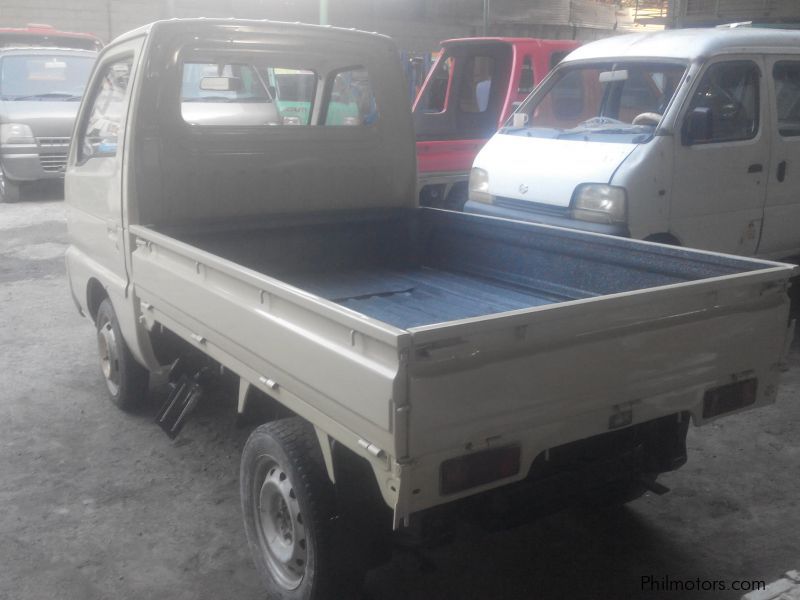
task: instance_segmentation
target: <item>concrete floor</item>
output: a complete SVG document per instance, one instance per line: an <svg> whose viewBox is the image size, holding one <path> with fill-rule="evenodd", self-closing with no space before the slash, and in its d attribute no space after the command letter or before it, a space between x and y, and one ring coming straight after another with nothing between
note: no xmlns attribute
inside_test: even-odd
<svg viewBox="0 0 800 600"><path fill-rule="evenodd" d="M62 257L66 242L63 203L50 199L0 206L0 547L0 599L18 600L135 598L211 600L264 597L248 555L240 519L237 481L239 453L248 432L234 428L234 408L227 402L203 407L173 443L153 424L151 415L129 416L109 404L97 364L93 327L77 313L68 294ZM641 576L719 580L752 579L774 580L788 569L800 567L799 507L800 421L800 352L794 349L776 406L731 417L702 429L690 429L688 466L662 480L673 492L663 497L646 496L623 509L600 513L569 511L510 532L493 534L465 531L454 544L427 553L436 569L422 569L414 556L402 555L368 576L364 594L370 599L631 599L658 596L640 587ZM660 594L677 598L739 598L738 592Z"/></svg>

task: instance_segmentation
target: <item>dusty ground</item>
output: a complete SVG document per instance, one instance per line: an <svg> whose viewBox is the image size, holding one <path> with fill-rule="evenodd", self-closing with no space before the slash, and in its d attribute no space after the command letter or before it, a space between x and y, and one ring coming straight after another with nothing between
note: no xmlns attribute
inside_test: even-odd
<svg viewBox="0 0 800 600"><path fill-rule="evenodd" d="M204 408L173 443L152 422L151 415L129 416L109 404L97 364L93 327L77 313L68 294L62 256L66 244L63 203L49 199L0 206L0 582L0 598L12 600L70 599L254 599L264 597L247 553L239 514L237 474L239 453L248 432L234 428L233 409L226 404ZM740 593L654 593L640 590L641 576L677 579L774 579L787 569L800 567L799 507L800 421L800 353L795 349L776 406L740 415L699 430L690 430L690 464L662 480L674 491L663 497L646 496L625 509L595 515L573 510L510 532L488 535L465 533L455 544L427 553L436 570L423 570L412 556L402 555L369 576L365 590L371 599L519 599L738 598Z"/></svg>

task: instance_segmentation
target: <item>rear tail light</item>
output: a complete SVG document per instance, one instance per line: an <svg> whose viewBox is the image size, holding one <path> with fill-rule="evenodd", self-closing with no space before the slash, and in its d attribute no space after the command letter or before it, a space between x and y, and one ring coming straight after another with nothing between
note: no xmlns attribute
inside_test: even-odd
<svg viewBox="0 0 800 600"><path fill-rule="evenodd" d="M440 477L440 487L442 496L452 494L471 488L516 475L520 469L520 447L515 445L485 450L446 460L441 464Z"/></svg>
<svg viewBox="0 0 800 600"><path fill-rule="evenodd" d="M722 414L746 407L755 403L757 396L757 379L753 378L742 381L722 386L706 391L703 404L703 418L710 418Z"/></svg>

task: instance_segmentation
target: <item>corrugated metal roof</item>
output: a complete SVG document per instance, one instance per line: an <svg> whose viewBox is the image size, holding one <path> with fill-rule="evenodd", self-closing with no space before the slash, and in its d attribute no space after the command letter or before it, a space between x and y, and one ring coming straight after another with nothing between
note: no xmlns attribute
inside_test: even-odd
<svg viewBox="0 0 800 600"><path fill-rule="evenodd" d="M758 1L748 0L685 0L685 17L708 17L729 20L747 20L765 18L771 19L786 18L800 18L800 3L796 0L762 0Z"/></svg>
<svg viewBox="0 0 800 600"><path fill-rule="evenodd" d="M581 27L604 29L612 29L616 22L616 6L601 3L591 0L504 0L502 3L498 2L492 5L492 20L499 22L521 22L534 23L540 25L571 25Z"/></svg>

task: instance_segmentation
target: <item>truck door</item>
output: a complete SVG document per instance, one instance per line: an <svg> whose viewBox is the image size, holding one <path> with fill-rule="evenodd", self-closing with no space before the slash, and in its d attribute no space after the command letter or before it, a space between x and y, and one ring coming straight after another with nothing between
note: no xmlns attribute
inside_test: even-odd
<svg viewBox="0 0 800 600"><path fill-rule="evenodd" d="M758 254L784 257L800 252L800 57L796 56L771 57L767 59L765 79L769 82L771 115L768 125L771 130L771 167L767 177L767 195L761 239L758 249Z"/></svg>
<svg viewBox="0 0 800 600"><path fill-rule="evenodd" d="M766 194L769 155L768 114L766 86L762 59L750 57L738 59L726 58L706 65L699 75L699 79L683 108L675 154L671 203L671 233L675 234L683 245L718 251L747 255L754 254L758 244Z"/></svg>
<svg viewBox="0 0 800 600"><path fill-rule="evenodd" d="M508 94L512 63L512 49L509 43L502 42L470 43L448 46L434 66L414 106L414 121L418 140L479 140L489 138L495 131Z"/></svg>
<svg viewBox="0 0 800 600"><path fill-rule="evenodd" d="M130 97L133 66L142 40L133 40L114 49L113 53L102 56L93 74L77 123L65 183L69 205L72 238L84 253L96 261L104 272L109 294L121 299L125 296L128 280L125 257L122 215L122 170L125 127Z"/></svg>

